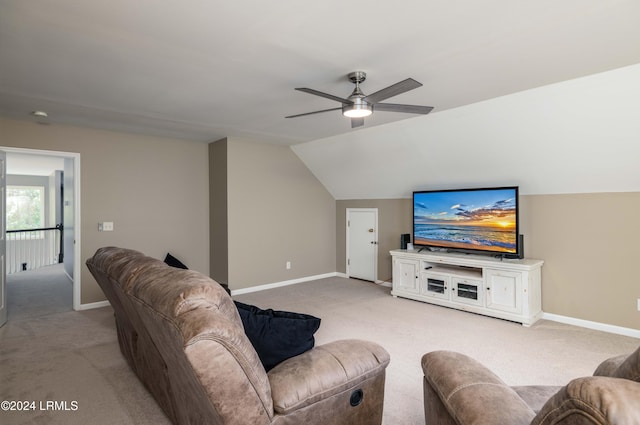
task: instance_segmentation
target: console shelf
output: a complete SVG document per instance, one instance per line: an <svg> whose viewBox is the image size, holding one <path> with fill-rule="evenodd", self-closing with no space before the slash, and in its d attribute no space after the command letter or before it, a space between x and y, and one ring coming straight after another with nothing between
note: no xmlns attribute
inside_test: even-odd
<svg viewBox="0 0 640 425"><path fill-rule="evenodd" d="M393 284L391 294L395 297L402 297L517 322L529 327L541 317L541 269L544 262L536 259L504 259L477 255L437 252L419 252L415 250L392 250Z"/></svg>

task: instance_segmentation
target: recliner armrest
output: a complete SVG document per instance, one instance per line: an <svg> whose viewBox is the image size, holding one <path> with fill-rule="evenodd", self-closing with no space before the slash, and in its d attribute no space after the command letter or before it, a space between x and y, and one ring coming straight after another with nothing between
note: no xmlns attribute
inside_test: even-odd
<svg viewBox="0 0 640 425"><path fill-rule="evenodd" d="M463 354L447 351L437 351L425 354L422 358L422 366L426 382L430 385L454 420L461 425L479 423L487 423L518 425L528 425L535 416L534 411L519 397L517 393L487 368L473 359Z"/></svg>
<svg viewBox="0 0 640 425"><path fill-rule="evenodd" d="M272 397L275 411L280 414L287 414L295 410L308 406L354 387L363 382L385 371L390 359L386 350L376 343L360 340L340 340L316 347L298 356L285 360L267 373L271 387Z"/></svg>

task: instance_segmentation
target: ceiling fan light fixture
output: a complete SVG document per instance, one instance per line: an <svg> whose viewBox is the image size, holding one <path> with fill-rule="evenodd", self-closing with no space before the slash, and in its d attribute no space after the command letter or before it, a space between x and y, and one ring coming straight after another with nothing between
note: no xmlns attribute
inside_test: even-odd
<svg viewBox="0 0 640 425"><path fill-rule="evenodd" d="M360 127L364 125L364 118L368 117L373 114L374 110L385 112L395 112L419 114L428 114L434 108L429 106L407 105L403 104L379 103L389 98L407 92L423 85L411 77L366 96L360 89L360 85L366 78L366 73L363 71L356 71L347 75L348 79L357 86L348 98L344 98L312 89L302 87L294 89L341 103L341 107L330 108L311 112L287 116L286 118L292 118L338 110L342 111L343 116L350 118L352 128Z"/></svg>
<svg viewBox="0 0 640 425"><path fill-rule="evenodd" d="M343 115L349 118L361 118L370 116L372 113L371 109L363 109L351 108L353 109L344 110L343 108Z"/></svg>
<svg viewBox="0 0 640 425"><path fill-rule="evenodd" d="M364 101L360 98L356 98L358 99L353 99L353 104L343 104L342 112L345 117L352 118L362 118L370 116L373 112L372 105Z"/></svg>

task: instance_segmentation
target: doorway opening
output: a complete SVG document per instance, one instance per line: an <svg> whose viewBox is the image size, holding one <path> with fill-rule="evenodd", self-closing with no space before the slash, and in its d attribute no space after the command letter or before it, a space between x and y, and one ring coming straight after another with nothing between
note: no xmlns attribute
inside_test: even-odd
<svg viewBox="0 0 640 425"><path fill-rule="evenodd" d="M14 267L6 266L2 291L8 313L8 320L44 315L53 312L81 309L80 254L79 234L80 224L80 180L80 153L75 153L6 147L0 147L6 154L6 188L23 189L15 191L19 196L10 202L27 202L21 207L41 209L27 214L24 220L9 216L12 210L4 208L4 217L8 225L11 221L42 230L38 232L18 232L24 240L16 242L5 238L5 250L18 249L14 256L20 264ZM7 208L9 191L2 200ZM39 193L45 199L38 199Z"/></svg>

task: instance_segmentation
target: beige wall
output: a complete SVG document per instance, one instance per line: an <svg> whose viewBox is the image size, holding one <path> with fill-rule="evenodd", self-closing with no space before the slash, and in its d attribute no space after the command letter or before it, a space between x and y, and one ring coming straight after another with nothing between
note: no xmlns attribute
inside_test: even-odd
<svg viewBox="0 0 640 425"><path fill-rule="evenodd" d="M99 247L109 245L130 247L160 258L170 251L193 269L209 274L209 159L213 159L212 176L226 167L228 238L228 275L230 288L237 289L345 270L345 224L346 208L379 208L379 241L378 278L385 281L392 274L388 250L399 247L400 233L411 233L411 199L336 201L289 148L229 138L219 152L201 143L55 125L43 126L28 122L0 119L1 146L81 153L81 263ZM521 195L521 225L527 257L543 259L543 311L549 313L640 330L640 314L637 310L640 286L631 266L636 256L635 243L640 237L640 225L636 217L640 207L640 192L557 195ZM82 304L105 300L102 292L83 265L82 270ZM114 221L115 232L97 232L99 221ZM287 261L293 263L290 270L284 269ZM226 154L227 162L216 162Z"/></svg>
<svg viewBox="0 0 640 425"><path fill-rule="evenodd" d="M201 143L57 125L42 126L31 122L0 119L0 146L80 153L81 167L81 303L85 304L104 300L104 295L83 263L101 246L113 245L137 249L149 255L162 259L167 252L171 252L191 268L209 274L208 145ZM100 221L114 221L115 232L97 232Z"/></svg>
<svg viewBox="0 0 640 425"><path fill-rule="evenodd" d="M235 290L248 287L335 272L335 200L293 152L288 147L271 145L232 138L227 138L227 157L229 265L229 287ZM292 269L286 270L285 263L291 261Z"/></svg>
<svg viewBox="0 0 640 425"><path fill-rule="evenodd" d="M543 259L543 312L636 329L640 329L640 314L637 310L637 300L640 296L640 281L633 268L638 258L637 243L640 238L640 222L637 215L640 210L640 192L556 195L534 195L524 196L524 220L527 225L525 241L525 256Z"/></svg>
<svg viewBox="0 0 640 425"><path fill-rule="evenodd" d="M520 195L521 231L525 236L525 257L545 260L542 272L542 306L543 312L634 329L640 329L640 314L637 310L637 300L640 296L640 280L634 272L633 265L638 255L636 244L640 237L640 222L637 217L640 210L640 192L625 193L564 194L560 195ZM391 261L388 251L399 247L399 234L412 232L411 199L373 200L337 201L336 225L336 259L339 271L345 272L345 208L379 208L379 228L381 236L378 264L379 280L390 274ZM393 221L386 218L390 215L398 215Z"/></svg>
<svg viewBox="0 0 640 425"><path fill-rule="evenodd" d="M220 283L228 284L228 226L227 211L228 207L227 202L227 138L209 144L209 198L210 220L210 229L211 233L210 238L210 276Z"/></svg>
<svg viewBox="0 0 640 425"><path fill-rule="evenodd" d="M412 209L412 199L385 199L381 200L337 200L336 215L336 256L337 272L346 273L346 208L378 208L378 263L377 278L381 281L390 281L392 275L391 258L389 254L390 250L400 248L400 235L404 233L412 233L412 223L411 219Z"/></svg>

